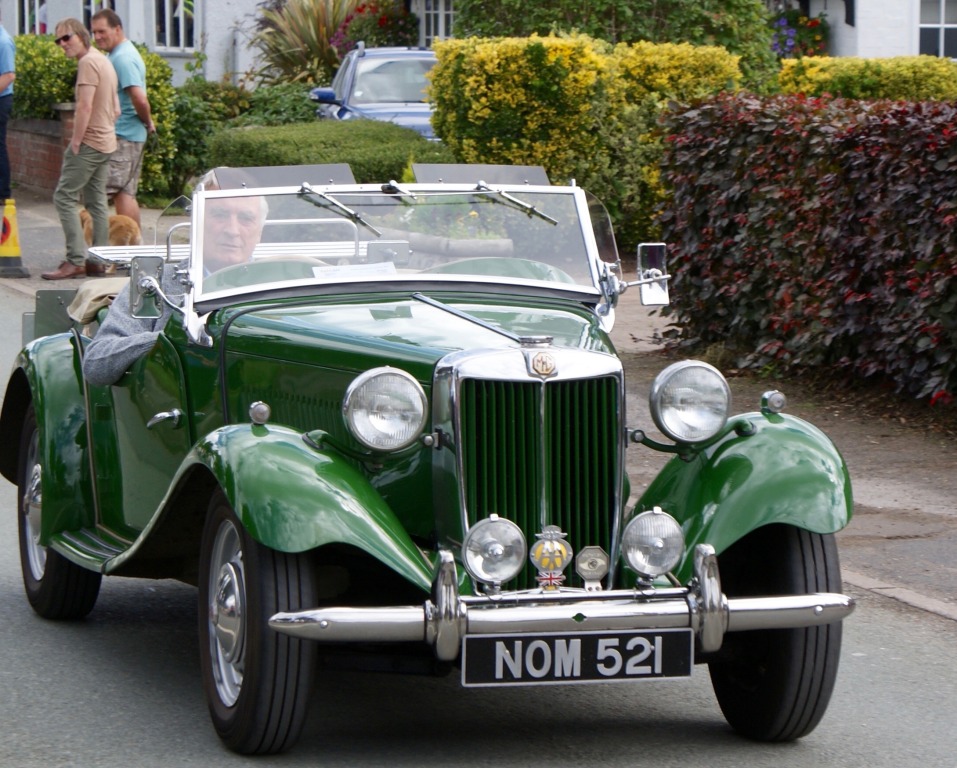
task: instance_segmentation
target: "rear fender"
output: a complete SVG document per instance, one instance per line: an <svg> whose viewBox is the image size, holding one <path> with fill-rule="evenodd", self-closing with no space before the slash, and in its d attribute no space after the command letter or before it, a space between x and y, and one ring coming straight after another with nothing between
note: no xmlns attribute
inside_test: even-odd
<svg viewBox="0 0 957 768"><path fill-rule="evenodd" d="M640 498L637 510L646 510L658 506L676 518L682 525L688 554L700 543L710 544L718 554L755 529L773 523L784 523L821 534L838 532L850 521L852 513L852 489L845 462L831 440L813 425L790 415L751 413L735 418L734 424L748 424L754 431L748 435L732 428L726 436L690 461L676 458L669 462ZM676 573L684 584L691 578L692 559L689 555Z"/></svg>
<svg viewBox="0 0 957 768"><path fill-rule="evenodd" d="M225 427L210 433L193 448L179 474L187 472L198 463L205 465L218 480L237 515L252 537L267 547L284 552L302 552L333 543L348 544L368 553L417 586L428 592L432 579L432 564L410 538L406 530L380 495L357 469L339 455L314 449L303 441L301 433L284 427L243 424Z"/></svg>

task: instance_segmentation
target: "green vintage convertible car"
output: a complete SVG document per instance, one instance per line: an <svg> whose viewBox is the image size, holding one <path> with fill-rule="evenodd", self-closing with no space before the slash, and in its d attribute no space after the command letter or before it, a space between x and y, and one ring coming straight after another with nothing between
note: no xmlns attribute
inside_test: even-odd
<svg viewBox="0 0 957 768"><path fill-rule="evenodd" d="M412 673L460 675L464 687L630 682L689 676L695 664L707 664L720 708L735 731L756 740L791 741L812 731L826 710L838 668L842 621L854 608L842 590L834 536L851 518L851 487L844 462L830 440L812 425L783 413L783 395L770 391L751 413L731 414L727 382L711 365L685 359L659 373L649 397L653 424L626 424L624 369L609 338L619 296L629 287L650 304L669 300L664 245L642 246L636 279L626 282L603 204L579 186L550 185L540 169L485 166L415 166L415 183L355 184L347 167L217 170L192 195L188 214L158 246L98 249L99 257L131 268L110 310L86 295L71 318L41 294L6 390L0 421L0 473L18 486L20 546L25 593L34 609L48 619L76 619L92 611L103 575L177 579L197 586L203 682L214 727L227 746L244 754L288 749L299 736L321 658ZM625 471L627 450L673 454L648 487L632 489ZM134 360L96 347L117 328L154 334ZM249 254L239 243L254 232ZM247 213L230 220L230 205Z"/></svg>

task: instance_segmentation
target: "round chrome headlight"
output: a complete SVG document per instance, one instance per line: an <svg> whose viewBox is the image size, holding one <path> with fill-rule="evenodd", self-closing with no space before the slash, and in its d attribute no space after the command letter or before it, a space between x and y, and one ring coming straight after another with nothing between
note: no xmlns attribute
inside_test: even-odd
<svg viewBox="0 0 957 768"><path fill-rule="evenodd" d="M488 584L502 584L516 577L523 568L527 552L525 538L520 528L512 522L492 513L490 517L479 521L471 527L463 542L462 555L466 570L477 581Z"/></svg>
<svg viewBox="0 0 957 768"><path fill-rule="evenodd" d="M656 506L652 511L643 512L630 521L625 530L622 539L622 553L629 566L640 575L649 578L653 578L669 572L679 563L684 552L684 540L681 528L677 521Z"/></svg>
<svg viewBox="0 0 957 768"><path fill-rule="evenodd" d="M726 380L718 370L706 363L695 361L682 361L669 366L656 377L650 393L650 411L655 424L660 431L674 441L692 443L704 441L718 434L725 426L730 408L731 394Z"/></svg>
<svg viewBox="0 0 957 768"><path fill-rule="evenodd" d="M418 382L410 374L396 368L380 367L365 372L356 378L347 389L343 405L343 414L349 430L358 441L368 448L378 451L393 451L406 447L415 441L425 427L427 415L427 402L425 394Z"/></svg>

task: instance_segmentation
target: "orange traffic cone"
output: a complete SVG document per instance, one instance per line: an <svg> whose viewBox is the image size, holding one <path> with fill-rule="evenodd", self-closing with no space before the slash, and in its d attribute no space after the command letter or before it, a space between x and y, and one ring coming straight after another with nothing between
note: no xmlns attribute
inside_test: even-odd
<svg viewBox="0 0 957 768"><path fill-rule="evenodd" d="M0 277L13 278L29 277L29 272L22 266L17 223L15 201L11 199L6 199L4 207L2 225L2 233L0 233Z"/></svg>

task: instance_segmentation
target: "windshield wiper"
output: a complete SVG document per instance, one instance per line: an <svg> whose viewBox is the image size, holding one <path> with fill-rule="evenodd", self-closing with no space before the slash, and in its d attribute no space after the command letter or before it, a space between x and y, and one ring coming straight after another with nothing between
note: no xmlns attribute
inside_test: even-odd
<svg viewBox="0 0 957 768"><path fill-rule="evenodd" d="M374 233L377 237L381 237L381 232L363 219L360 213L349 208L341 203L333 197L323 192L319 192L315 190L307 183L303 183L299 191L299 195L316 206L326 209L333 209L338 211L354 222L362 225ZM313 195L326 203L307 198L306 195Z"/></svg>
<svg viewBox="0 0 957 768"><path fill-rule="evenodd" d="M557 220L538 210L535 206L525 202L500 189L492 188L483 181L480 180L476 187L476 192L498 195L524 211L530 217L534 215L554 225L558 224Z"/></svg>

